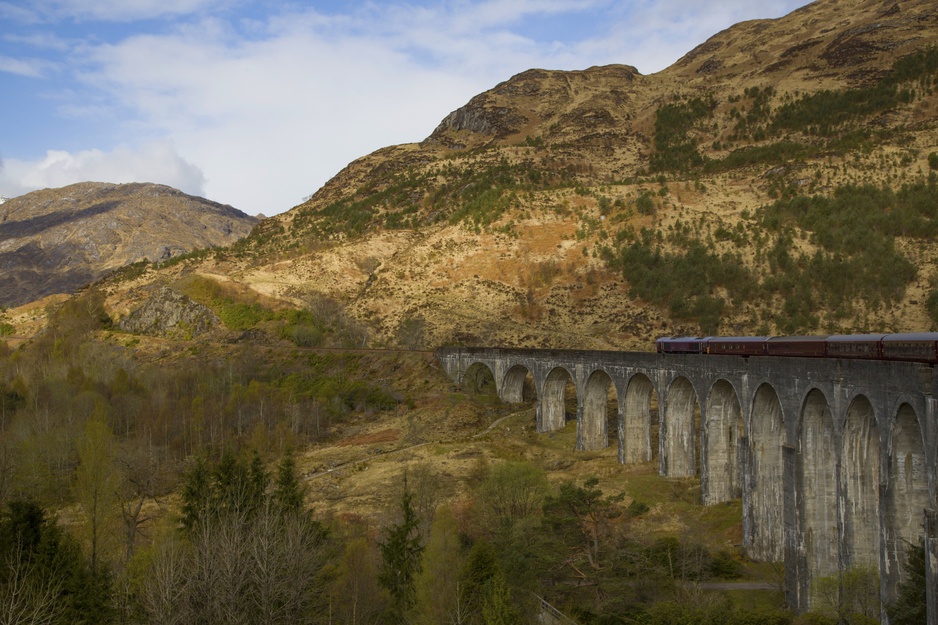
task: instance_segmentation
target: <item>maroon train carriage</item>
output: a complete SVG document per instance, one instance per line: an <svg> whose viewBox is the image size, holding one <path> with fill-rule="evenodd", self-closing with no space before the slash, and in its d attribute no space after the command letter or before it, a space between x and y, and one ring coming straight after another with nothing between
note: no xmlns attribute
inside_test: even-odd
<svg viewBox="0 0 938 625"><path fill-rule="evenodd" d="M883 336L881 343L881 358L887 360L896 360L932 363L938 363L938 333L908 333L904 334L892 334Z"/></svg>
<svg viewBox="0 0 938 625"><path fill-rule="evenodd" d="M710 337L706 345L706 353L711 354L745 356L757 356L766 355L766 341L768 337L764 336L750 336L748 337Z"/></svg>
<svg viewBox="0 0 938 625"><path fill-rule="evenodd" d="M741 356L767 356L818 358L875 359L918 362L938 364L938 332L926 333L844 335L833 335L753 337L661 337L656 342L657 353L734 355Z"/></svg>
<svg viewBox="0 0 938 625"><path fill-rule="evenodd" d="M834 358L867 359L882 359L882 340L885 334L868 334L866 335L832 335L827 338L827 356Z"/></svg>
<svg viewBox="0 0 938 625"><path fill-rule="evenodd" d="M770 356L799 357L825 357L827 353L827 335L814 335L812 336L776 336L766 339L766 354Z"/></svg>

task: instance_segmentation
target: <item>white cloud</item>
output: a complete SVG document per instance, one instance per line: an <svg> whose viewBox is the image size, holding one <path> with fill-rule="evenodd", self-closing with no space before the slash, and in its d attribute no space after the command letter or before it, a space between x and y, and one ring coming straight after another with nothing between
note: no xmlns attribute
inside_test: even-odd
<svg viewBox="0 0 938 625"><path fill-rule="evenodd" d="M4 72L26 77L35 78L42 77L49 70L55 67L53 63L42 59L19 59L0 55L0 72Z"/></svg>
<svg viewBox="0 0 938 625"><path fill-rule="evenodd" d="M93 42L73 48L67 59L86 89L75 89L81 98L61 102L59 114L114 118L126 147L111 151L49 152L44 160L30 163L9 160L0 180L7 195L18 171L20 188L58 185L87 178L110 181L151 180L194 191L253 213L273 214L291 208L352 160L383 146L424 139L442 118L480 92L530 67L577 69L599 64L629 63L646 72L658 71L728 24L751 17L783 14L801 3L797 0L707 0L635 0L627 3L608 0L455 0L428 4L359 2L342 14L323 14L300 2L260 22L206 17L208 8L230 6L236 0L42 0L41 10L78 19L122 20L197 13L159 34L138 34L102 44ZM521 35L527 19L572 20L586 15L601 22L579 40L537 40ZM45 71L42 66L16 65L11 61L6 71Z"/></svg>
<svg viewBox="0 0 938 625"><path fill-rule="evenodd" d="M48 151L43 159L35 161L27 161L6 157L0 169L0 189L3 195L10 197L43 188L53 188L84 181L98 181L115 183L136 182L156 182L172 186L194 195L203 195L204 177L199 169L179 156L171 142L167 141L157 141L136 148L120 147L112 151L88 150L75 153L55 150Z"/></svg>
<svg viewBox="0 0 938 625"><path fill-rule="evenodd" d="M36 10L54 19L68 18L82 20L93 20L111 22L125 22L149 19L175 15L185 15L230 4L231 0L36 0L34 6Z"/></svg>

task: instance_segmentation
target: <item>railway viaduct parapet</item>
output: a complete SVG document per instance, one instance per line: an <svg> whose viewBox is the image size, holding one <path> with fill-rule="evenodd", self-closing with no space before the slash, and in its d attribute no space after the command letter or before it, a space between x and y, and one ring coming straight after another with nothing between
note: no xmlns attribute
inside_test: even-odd
<svg viewBox="0 0 938 625"><path fill-rule="evenodd" d="M905 558L905 545L925 538L929 564L929 625L938 625L938 533L935 522L938 455L938 379L932 366L919 363L831 359L659 354L655 353L484 348L443 348L437 354L449 377L460 385L474 382L480 372L490 371L498 396L505 402L523 402L533 391L538 431L546 432L565 427L568 384L576 391L577 450L593 450L617 443L619 463L628 464L657 460L660 475L667 477L699 476L704 506L741 498L744 551L754 560L784 562L786 600L794 610L809 610L812 579L841 575L855 567L872 567L880 572L882 604L894 598Z"/></svg>

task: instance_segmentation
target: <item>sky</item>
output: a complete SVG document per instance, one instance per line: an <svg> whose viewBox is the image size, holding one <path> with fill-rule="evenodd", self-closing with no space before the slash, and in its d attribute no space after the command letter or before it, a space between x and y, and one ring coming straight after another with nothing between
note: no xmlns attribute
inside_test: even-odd
<svg viewBox="0 0 938 625"><path fill-rule="evenodd" d="M162 183L233 206L251 214L274 215L299 204L353 160L387 145L418 142L427 137L447 114L509 77L531 68L572 70L615 63L631 64L645 75L660 71L720 30L745 19L781 17L807 0L15 0L0 0L0 196L13 197L34 190L85 181Z"/></svg>

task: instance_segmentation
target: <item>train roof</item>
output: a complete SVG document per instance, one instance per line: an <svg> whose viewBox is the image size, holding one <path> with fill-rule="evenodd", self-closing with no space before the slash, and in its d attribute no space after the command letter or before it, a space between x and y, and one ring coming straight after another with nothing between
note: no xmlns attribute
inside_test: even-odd
<svg viewBox="0 0 938 625"><path fill-rule="evenodd" d="M888 335L882 334L861 334L863 335L854 334L852 335L831 335L826 339L830 342L846 342L869 341L879 341Z"/></svg>
<svg viewBox="0 0 938 625"><path fill-rule="evenodd" d="M742 342L765 341L770 337L764 336L735 336L721 337L717 337L710 337L709 336L710 340L726 342Z"/></svg>
<svg viewBox="0 0 938 625"><path fill-rule="evenodd" d="M829 335L806 335L802 336L772 336L767 339L768 342L798 342L802 343L819 342L825 342L829 337Z"/></svg>
<svg viewBox="0 0 938 625"><path fill-rule="evenodd" d="M882 339L884 342L905 341L938 341L938 332L920 332L918 333L910 333L890 334L884 335Z"/></svg>

